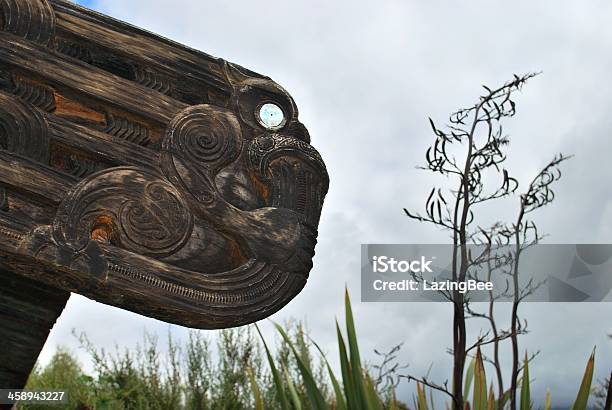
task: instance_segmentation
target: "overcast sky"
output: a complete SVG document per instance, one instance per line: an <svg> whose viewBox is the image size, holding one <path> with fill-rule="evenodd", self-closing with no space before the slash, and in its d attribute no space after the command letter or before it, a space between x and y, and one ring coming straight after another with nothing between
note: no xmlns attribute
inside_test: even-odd
<svg viewBox="0 0 612 410"><path fill-rule="evenodd" d="M122 0L81 1L81 4L269 76L292 93L315 146L327 163L332 183L321 220L319 244L311 277L304 291L273 319L305 318L315 339L335 358L334 316L342 317L342 294L346 283L353 297L359 336L365 358L373 361L372 348L386 349L405 341L400 360L410 364L409 373L423 375L433 363L431 378L441 382L450 377L450 357L444 352L451 343L451 305L359 303L360 243L448 243L447 234L405 218L402 207L420 209L434 179L414 167L423 163L425 151L432 139L427 117L443 122L451 111L476 101L481 84L498 85L517 73L542 70L544 74L532 80L517 98L518 115L505 124L512 141L508 166L524 183L558 151L576 155L565 167L555 203L534 216L551 243L612 243L612 168L610 164L612 124L612 4L608 2L502 1L324 1ZM588 355L597 344L596 378L602 378L612 370L612 342L605 337L612 329L612 303L580 304L531 303L521 308L528 320L531 334L521 339L521 350L542 351L530 369L534 399L541 402L549 386L555 404L564 406L575 397ZM187 330L104 305L73 295L46 345L42 358L47 359L59 343L73 348L85 360L70 332L72 328L86 332L96 345L112 347L115 342L132 347L146 329L164 338L169 328L176 337L183 338ZM483 221L513 217L511 204L482 211ZM401 398L408 400L415 386L402 385ZM481 325L474 322L471 336L476 337Z"/></svg>

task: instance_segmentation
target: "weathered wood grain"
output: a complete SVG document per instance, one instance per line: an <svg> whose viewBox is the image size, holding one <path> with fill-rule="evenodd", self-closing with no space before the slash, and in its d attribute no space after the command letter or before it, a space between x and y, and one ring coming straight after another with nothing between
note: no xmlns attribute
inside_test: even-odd
<svg viewBox="0 0 612 410"><path fill-rule="evenodd" d="M31 195L39 199L49 201L54 204L60 204L77 180L67 175L24 157L20 157L15 154L11 154L0 150L0 180L4 184L13 188Z"/></svg>
<svg viewBox="0 0 612 410"><path fill-rule="evenodd" d="M222 92L231 92L223 68L225 61L159 36L136 27L64 1L53 0L49 2L55 11L56 21L56 29L72 35L78 39L86 40L88 43L141 63L145 67L167 73L175 78L183 80L190 79L201 82ZM250 71L253 76L263 77Z"/></svg>
<svg viewBox="0 0 612 410"><path fill-rule="evenodd" d="M18 313L32 312L37 325L23 332L25 348L14 342L10 349L21 349L17 356L23 365L17 378L13 361L0 362L0 387L20 387L61 307L67 292L76 292L103 303L180 325L211 329L244 325L268 317L291 301L307 283L317 238L317 228L329 182L325 164L311 144L307 128L299 121L297 107L290 94L269 78L63 0L0 0L0 257L0 281L8 280L10 290L0 301ZM36 306L21 291L40 297L48 291L49 301ZM278 118L263 118L263 106L272 107ZM12 340L19 336L18 326L6 329Z"/></svg>
<svg viewBox="0 0 612 410"><path fill-rule="evenodd" d="M99 160L114 166L125 164L141 166L147 168L151 168L156 166L157 158L157 153L153 150L129 142L122 139L97 130L63 120L52 115L46 115L49 126L49 130L52 141L59 143L66 147L70 147L79 151L89 153Z"/></svg>
<svg viewBox="0 0 612 410"><path fill-rule="evenodd" d="M111 106L120 106L127 111L163 124L169 122L176 113L187 107L185 104L146 87L117 76L93 66L64 56L58 53L53 53L47 48L20 38L10 33L0 32L0 61L10 66L16 72L27 74L40 78L56 89L77 92L84 98L91 99L92 104L107 104Z"/></svg>

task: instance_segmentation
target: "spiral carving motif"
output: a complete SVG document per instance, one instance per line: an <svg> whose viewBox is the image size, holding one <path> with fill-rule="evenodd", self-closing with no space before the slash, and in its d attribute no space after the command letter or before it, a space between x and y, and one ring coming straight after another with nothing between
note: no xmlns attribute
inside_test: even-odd
<svg viewBox="0 0 612 410"><path fill-rule="evenodd" d="M97 221L103 218L108 221L112 221L112 233L107 236L116 246L144 255L158 258L171 255L181 249L191 234L193 227L193 217L180 193L172 186L152 172L134 167L116 167L92 175L78 184L59 207L54 227L54 235L60 244L64 244L73 249L80 250L87 245Z"/></svg>
<svg viewBox="0 0 612 410"><path fill-rule="evenodd" d="M0 149L4 149L10 152L27 157L38 162L45 164L49 163L50 150L48 130L47 122L41 113L18 99L4 94L0 94Z"/></svg>
<svg viewBox="0 0 612 410"><path fill-rule="evenodd" d="M212 181L216 172L236 160L242 148L241 128L238 121L233 113L225 109L208 105L200 105L190 107L178 114L169 125L162 144L161 165L165 175L172 181L181 185L199 200L205 202L211 201L214 196L214 187Z"/></svg>
<svg viewBox="0 0 612 410"><path fill-rule="evenodd" d="M0 23L3 23L0 29L14 34L43 45L48 46L54 36L55 22L55 15L53 10L47 0L0 0Z"/></svg>
<svg viewBox="0 0 612 410"><path fill-rule="evenodd" d="M142 196L135 199L131 199L123 204L119 211L119 227L122 231L121 243L132 249L140 249L142 253L149 254L154 253L158 255L173 253L177 244L181 242L180 233L190 231L186 211L177 193L170 189L166 182L156 181L146 184Z"/></svg>

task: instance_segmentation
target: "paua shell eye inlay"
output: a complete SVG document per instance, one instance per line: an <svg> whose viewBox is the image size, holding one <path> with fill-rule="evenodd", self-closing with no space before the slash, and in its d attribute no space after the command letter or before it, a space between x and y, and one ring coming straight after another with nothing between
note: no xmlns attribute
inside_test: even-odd
<svg viewBox="0 0 612 410"><path fill-rule="evenodd" d="M265 103L259 107L258 119L263 126L268 129L277 129L281 127L285 122L285 116L282 110L278 105L271 103Z"/></svg>

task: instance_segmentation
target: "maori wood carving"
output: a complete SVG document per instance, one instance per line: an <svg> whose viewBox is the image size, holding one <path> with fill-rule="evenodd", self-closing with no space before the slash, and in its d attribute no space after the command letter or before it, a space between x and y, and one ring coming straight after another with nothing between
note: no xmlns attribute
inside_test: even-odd
<svg viewBox="0 0 612 410"><path fill-rule="evenodd" d="M311 143L291 95L270 79L223 60L201 53L62 0L0 0L0 273L55 290L60 296L72 291L98 301L169 322L196 328L225 328L261 320L282 308L303 289L312 265L319 219L329 180L324 163Z"/></svg>

